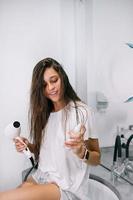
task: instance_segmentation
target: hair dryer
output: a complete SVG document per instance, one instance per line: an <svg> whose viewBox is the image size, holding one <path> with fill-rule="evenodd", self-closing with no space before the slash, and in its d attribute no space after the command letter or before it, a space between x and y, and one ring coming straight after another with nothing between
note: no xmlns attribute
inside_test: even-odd
<svg viewBox="0 0 133 200"><path fill-rule="evenodd" d="M5 129L5 134L8 138L12 140L15 139L19 140L21 143L25 145L25 150L24 148L23 153L27 156L25 157L29 158L33 166L34 166L34 160L28 147L27 146L19 136L20 136L21 129L20 122L16 121L13 121L15 122L9 124Z"/></svg>

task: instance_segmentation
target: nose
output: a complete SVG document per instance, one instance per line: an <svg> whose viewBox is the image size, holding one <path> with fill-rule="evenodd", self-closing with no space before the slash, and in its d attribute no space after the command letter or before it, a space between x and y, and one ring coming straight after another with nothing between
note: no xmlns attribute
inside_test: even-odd
<svg viewBox="0 0 133 200"><path fill-rule="evenodd" d="M55 88L54 84L50 83L48 83L47 88L48 86L48 91L50 91L54 89Z"/></svg>

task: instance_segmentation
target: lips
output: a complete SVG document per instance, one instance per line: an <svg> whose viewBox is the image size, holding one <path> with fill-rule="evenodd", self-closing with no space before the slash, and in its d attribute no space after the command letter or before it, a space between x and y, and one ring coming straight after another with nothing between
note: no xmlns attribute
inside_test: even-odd
<svg viewBox="0 0 133 200"><path fill-rule="evenodd" d="M58 94L57 90L55 93L55 91L50 93L49 92L49 96L54 96Z"/></svg>

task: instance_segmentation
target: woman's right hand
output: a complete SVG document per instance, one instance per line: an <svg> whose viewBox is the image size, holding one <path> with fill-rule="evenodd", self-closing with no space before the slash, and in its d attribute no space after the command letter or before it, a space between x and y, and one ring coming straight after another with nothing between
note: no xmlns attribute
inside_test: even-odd
<svg viewBox="0 0 133 200"><path fill-rule="evenodd" d="M20 137L20 138L24 143L21 142L21 141L15 138L14 138L15 147L16 147L17 152L22 152L28 146L29 143L28 139L24 138L24 137ZM24 144L24 143L26 143Z"/></svg>

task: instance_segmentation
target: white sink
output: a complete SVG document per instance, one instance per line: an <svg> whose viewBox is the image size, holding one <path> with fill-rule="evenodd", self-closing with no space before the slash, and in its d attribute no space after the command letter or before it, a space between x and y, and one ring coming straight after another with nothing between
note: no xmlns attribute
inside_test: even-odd
<svg viewBox="0 0 133 200"><path fill-rule="evenodd" d="M91 173L89 181L90 183L89 187L90 189L90 193L89 198L90 196L90 200L121 200L121 197L118 191L114 186L105 180L95 175L92 175Z"/></svg>

